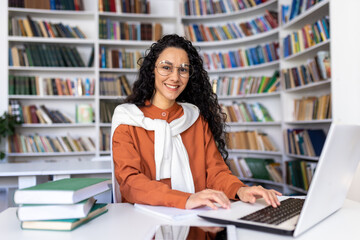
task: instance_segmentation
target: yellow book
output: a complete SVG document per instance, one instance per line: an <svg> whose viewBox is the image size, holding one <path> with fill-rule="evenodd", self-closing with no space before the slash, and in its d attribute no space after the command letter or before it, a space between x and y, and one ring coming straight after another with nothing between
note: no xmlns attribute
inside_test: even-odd
<svg viewBox="0 0 360 240"><path fill-rule="evenodd" d="M30 26L29 20L27 19L23 19L24 26L25 28L26 36L28 37L32 37L34 36Z"/></svg>

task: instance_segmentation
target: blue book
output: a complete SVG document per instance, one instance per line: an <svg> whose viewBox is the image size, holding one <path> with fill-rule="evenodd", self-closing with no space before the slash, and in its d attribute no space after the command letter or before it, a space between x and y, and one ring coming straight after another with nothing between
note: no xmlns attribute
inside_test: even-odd
<svg viewBox="0 0 360 240"><path fill-rule="evenodd" d="M220 60L221 66L223 69L226 68L224 61L223 54L220 52L218 55Z"/></svg>
<svg viewBox="0 0 360 240"><path fill-rule="evenodd" d="M267 62L265 60L265 58L263 54L263 50L262 46L257 46L256 49L257 53L259 57L259 63L263 63Z"/></svg>
<svg viewBox="0 0 360 240"><path fill-rule="evenodd" d="M229 55L231 66L232 68L237 67L237 66L234 53L233 51L229 51Z"/></svg>
<svg viewBox="0 0 360 240"><path fill-rule="evenodd" d="M250 66L254 65L253 59L251 58L250 49L246 49L245 52L246 57L248 62L249 67Z"/></svg>
<svg viewBox="0 0 360 240"><path fill-rule="evenodd" d="M201 31L200 33L199 26L197 24L193 24L192 26L194 30L196 39L198 41L204 41L201 35Z"/></svg>
<svg viewBox="0 0 360 240"><path fill-rule="evenodd" d="M271 54L271 50L269 44L266 44L265 47L267 54L269 58L269 62L273 61L273 58Z"/></svg>
<svg viewBox="0 0 360 240"><path fill-rule="evenodd" d="M326 21L324 17L322 20L322 23L325 33L327 39L330 39L330 36L327 22Z"/></svg>
<svg viewBox="0 0 360 240"><path fill-rule="evenodd" d="M254 65L260 64L257 52L255 48L251 48L249 49L250 51L251 57L253 61Z"/></svg>
<svg viewBox="0 0 360 240"><path fill-rule="evenodd" d="M323 130L321 129L308 129L307 131L311 142L313 146L315 153L316 156L320 156L326 139L326 136Z"/></svg>

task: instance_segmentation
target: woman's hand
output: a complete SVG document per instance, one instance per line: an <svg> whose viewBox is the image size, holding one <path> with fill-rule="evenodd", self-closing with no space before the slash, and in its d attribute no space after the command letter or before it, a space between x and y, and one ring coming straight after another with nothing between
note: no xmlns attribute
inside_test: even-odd
<svg viewBox="0 0 360 240"><path fill-rule="evenodd" d="M280 202L277 197L282 195L281 193L272 189L268 190L269 189L265 189L261 186L254 186L252 187L241 187L237 192L238 197L239 195L240 200L244 202L255 203L256 199L259 198L263 197L268 204L271 205L276 208L276 207L280 205Z"/></svg>
<svg viewBox="0 0 360 240"><path fill-rule="evenodd" d="M203 206L208 206L215 210L219 208L213 203L217 203L222 207L228 209L230 208L230 201L227 197L222 191L218 191L210 189L206 189L191 195L188 199L185 206L186 209L191 209Z"/></svg>

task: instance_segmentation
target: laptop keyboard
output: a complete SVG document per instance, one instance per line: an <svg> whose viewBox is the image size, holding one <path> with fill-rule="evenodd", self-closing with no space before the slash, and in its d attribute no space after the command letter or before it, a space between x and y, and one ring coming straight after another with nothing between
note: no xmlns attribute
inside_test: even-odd
<svg viewBox="0 0 360 240"><path fill-rule="evenodd" d="M255 212L238 219L243 220L252 221L262 223L272 224L277 225L299 214L300 213L304 203L305 199L289 198L288 199L281 201L281 205L276 208L274 208L271 206L261 209Z"/></svg>

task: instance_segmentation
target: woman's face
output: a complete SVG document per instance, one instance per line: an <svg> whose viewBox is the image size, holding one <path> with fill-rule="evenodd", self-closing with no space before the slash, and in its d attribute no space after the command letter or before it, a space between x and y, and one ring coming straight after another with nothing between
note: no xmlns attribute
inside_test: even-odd
<svg viewBox="0 0 360 240"><path fill-rule="evenodd" d="M152 99L152 103L156 106L162 109L166 109L170 107L174 104L176 99L182 92L185 89L189 79L190 67L189 68L190 63L186 51L182 49L173 47L168 47L162 51L155 63L154 75L155 73L155 93Z"/></svg>

